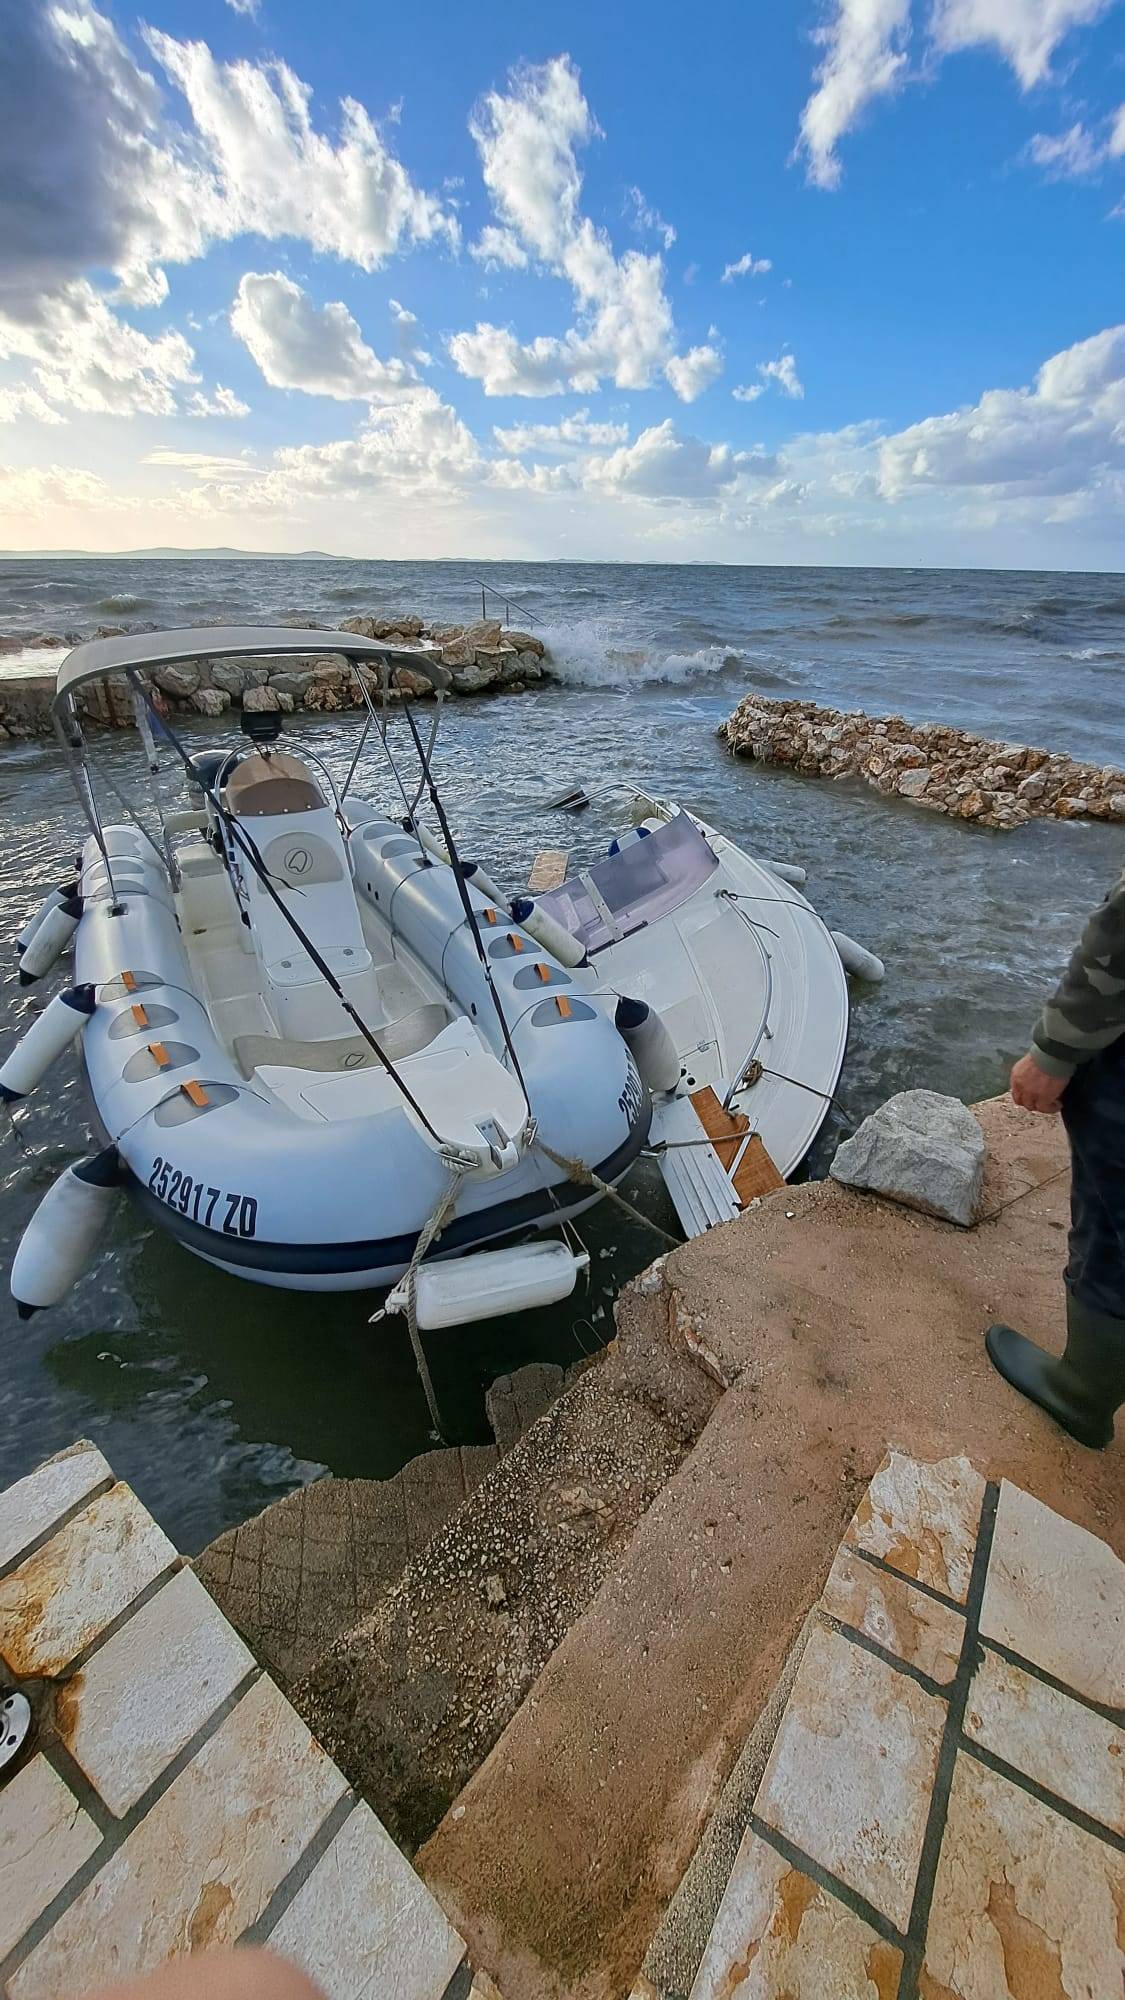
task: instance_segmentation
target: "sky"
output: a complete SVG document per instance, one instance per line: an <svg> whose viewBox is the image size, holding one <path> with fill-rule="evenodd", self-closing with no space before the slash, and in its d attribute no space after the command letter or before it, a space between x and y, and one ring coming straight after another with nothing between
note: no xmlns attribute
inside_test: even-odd
<svg viewBox="0 0 1125 2000"><path fill-rule="evenodd" d="M630 0L375 7L363 0L62 0L0 0L0 548L213 546L365 556L1125 569L1125 0L704 0Z"/></svg>

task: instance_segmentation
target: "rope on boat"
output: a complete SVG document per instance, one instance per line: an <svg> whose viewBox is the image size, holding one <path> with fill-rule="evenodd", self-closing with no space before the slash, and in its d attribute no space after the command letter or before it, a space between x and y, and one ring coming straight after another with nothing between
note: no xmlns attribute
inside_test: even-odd
<svg viewBox="0 0 1125 2000"><path fill-rule="evenodd" d="M651 1231L673 1248L680 1246L681 1239L672 1235L661 1226L631 1203L611 1184L604 1179L584 1161L558 1153L545 1142L541 1135L537 1135L536 1144L549 1160L564 1171L575 1184L594 1189L614 1203L633 1220Z"/></svg>
<svg viewBox="0 0 1125 2000"><path fill-rule="evenodd" d="M422 1341L417 1317L416 1294L417 1272L431 1246L440 1234L454 1209L467 1168L454 1166L451 1171L451 1179L419 1235L410 1263L401 1282L405 1288L407 1325L417 1368L436 1435L445 1444L440 1411ZM372 1315L371 1324L385 1318L385 1307Z"/></svg>

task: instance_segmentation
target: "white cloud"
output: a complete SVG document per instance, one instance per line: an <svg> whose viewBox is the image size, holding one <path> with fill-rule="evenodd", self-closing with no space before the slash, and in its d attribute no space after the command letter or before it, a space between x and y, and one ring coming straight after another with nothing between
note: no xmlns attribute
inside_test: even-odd
<svg viewBox="0 0 1125 2000"><path fill-rule="evenodd" d="M723 361L720 353L713 345L697 345L681 355L670 357L665 366L665 375L677 396L686 403L692 402L722 373Z"/></svg>
<svg viewBox="0 0 1125 2000"><path fill-rule="evenodd" d="M626 212L634 229L639 233L656 235L661 241L665 249L671 249L677 239L677 232L674 226L666 221L644 196L639 187L633 186L627 191Z"/></svg>
<svg viewBox="0 0 1125 2000"><path fill-rule="evenodd" d="M211 395L199 392L194 393L187 406L187 413L192 416L240 419L250 414L250 406L243 401L230 389L218 383Z"/></svg>
<svg viewBox="0 0 1125 2000"><path fill-rule="evenodd" d="M486 395L540 396L569 389L591 394L606 377L620 388L643 389L674 359L674 323L665 290L662 257L631 250L617 258L607 235L580 212L581 177L576 153L598 130L581 88L577 71L567 55L512 72L506 92L488 92L470 123L497 220L479 238L474 253L514 265L517 251L570 283L579 317L567 333L520 341L511 330L486 321L450 337L450 356L461 373L482 383ZM699 369L686 363L677 372L694 393Z"/></svg>
<svg viewBox="0 0 1125 2000"><path fill-rule="evenodd" d="M391 401L413 393L417 381L413 371L400 357L383 362L364 341L357 323L342 302L336 301L319 308L295 282L278 271L268 273L247 272L241 278L230 318L232 331L243 342L270 386L345 400Z"/></svg>
<svg viewBox="0 0 1125 2000"><path fill-rule="evenodd" d="M940 52L949 53L976 46L993 46L1010 64L1025 90L1043 81L1050 75L1051 61L1057 47L1074 28L1096 22L1111 6L1114 0L935 0L930 32Z"/></svg>
<svg viewBox="0 0 1125 2000"><path fill-rule="evenodd" d="M1092 131L1079 120L1064 133L1053 135L1036 133L1029 142L1027 156L1031 163L1039 167L1048 179L1076 179L1094 175L1110 162L1125 155L1125 103L1105 120L1102 132Z"/></svg>
<svg viewBox="0 0 1125 2000"><path fill-rule="evenodd" d="M11 516L21 525L53 508L105 511L125 504L99 475L85 469L57 464L29 469L0 465L0 516Z"/></svg>
<svg viewBox="0 0 1125 2000"><path fill-rule="evenodd" d="M1080 178L1096 172L1102 160L1101 149L1094 137L1080 121L1063 133L1055 135L1036 133L1029 142L1027 149L1028 159L1051 179Z"/></svg>
<svg viewBox="0 0 1125 2000"><path fill-rule="evenodd" d="M896 90L902 82L907 61L905 46L909 34L910 0L835 0L835 17L815 35L827 51L815 75L816 88L801 113L797 150L807 154L807 179L826 190L839 186L842 172L836 150L840 140L855 124L874 98ZM1010 0L996 0L1001 8Z"/></svg>
<svg viewBox="0 0 1125 2000"><path fill-rule="evenodd" d="M751 251L746 251L736 261L728 263L723 269L720 282L729 284L736 278L743 276L753 277L766 274L772 270L772 260L767 258L755 259Z"/></svg>
<svg viewBox="0 0 1125 2000"><path fill-rule="evenodd" d="M623 424L591 421L588 410L582 409L554 424L528 424L509 427L494 427L494 434L502 449L516 457L535 450L558 451L575 447L606 447L626 442L629 428Z"/></svg>
<svg viewBox="0 0 1125 2000"><path fill-rule="evenodd" d="M944 416L928 418L883 441L878 451L880 493L892 500L925 488L984 488L1013 498L1075 494L1105 477L1121 479L1125 499L1125 327L1108 329L1057 354L1043 364L1032 388L988 390L976 404Z"/></svg>
<svg viewBox="0 0 1125 2000"><path fill-rule="evenodd" d="M310 90L285 63L219 63L203 42L185 42L151 29L145 32L150 49L187 101L200 140L221 191L223 235L257 234L271 239L295 237L370 271L410 244L442 238L455 245L459 233L455 218L433 197L418 188L385 143L369 113L354 97L341 100L341 137L335 142L313 126Z"/></svg>
<svg viewBox="0 0 1125 2000"><path fill-rule="evenodd" d="M525 269L530 261L527 253L511 230L488 224L481 232L479 238L470 245L470 255L490 269Z"/></svg>
<svg viewBox="0 0 1125 2000"><path fill-rule="evenodd" d="M123 301L158 305L167 294L163 265L196 259L213 242L251 232L272 239L294 237L370 270L414 242L457 241L457 222L438 200L416 187L363 106L347 97L340 106L340 136L334 140L314 126L309 89L285 63L217 62L207 45L145 29L149 48L186 100L193 123L186 128L171 121L153 76L138 64L113 25L89 0L28 1L5 10L5 60L0 76L0 181L6 191L0 222L0 285L10 307L41 299L94 267L115 273Z"/></svg>
<svg viewBox="0 0 1125 2000"><path fill-rule="evenodd" d="M698 503L713 500L733 485L743 471L753 467L761 471L767 462L748 454L735 452L728 444L712 445L677 432L672 419L643 431L633 443L603 457L589 460L583 472L586 488L652 500L684 500Z"/></svg>
<svg viewBox="0 0 1125 2000"><path fill-rule="evenodd" d="M774 382L782 394L792 399L803 399L804 388L797 374L795 359L791 353L783 352L777 359L758 364L757 371L760 380L755 384L735 386L731 393L735 400L748 403L756 401Z"/></svg>
<svg viewBox="0 0 1125 2000"><path fill-rule="evenodd" d="M35 386L49 404L91 413L117 415L146 414L169 415L177 408L177 389L197 381L193 350L181 334L169 331L150 337L122 321L87 281L77 280L63 287L51 300L51 313L43 318L20 319L0 311L0 357L21 357L31 362Z"/></svg>
<svg viewBox="0 0 1125 2000"><path fill-rule="evenodd" d="M212 453L183 451L159 446L143 455L141 463L150 466L188 471L201 476L253 477L260 469L247 457L230 457Z"/></svg>
<svg viewBox="0 0 1125 2000"><path fill-rule="evenodd" d="M227 4L235 14L257 20L259 12L259 0L227 0Z"/></svg>
<svg viewBox="0 0 1125 2000"><path fill-rule="evenodd" d="M0 387L0 425L28 419L43 424L57 426L65 424L67 420L61 412L50 404L30 385L23 384L12 387Z"/></svg>

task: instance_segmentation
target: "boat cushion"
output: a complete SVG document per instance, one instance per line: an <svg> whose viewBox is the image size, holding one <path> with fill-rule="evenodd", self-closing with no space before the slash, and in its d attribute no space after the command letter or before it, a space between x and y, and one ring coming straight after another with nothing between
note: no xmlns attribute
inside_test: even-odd
<svg viewBox="0 0 1125 2000"><path fill-rule="evenodd" d="M248 1078L259 1068L271 1066L289 1067L318 1072L336 1072L367 1068L377 1060L365 1037L358 1035L330 1040L296 1041L268 1035L244 1035L233 1038L234 1056L243 1075ZM441 1002L422 1005L393 1022L374 1030L375 1040L390 1061L399 1061L426 1048L451 1021L448 1009Z"/></svg>

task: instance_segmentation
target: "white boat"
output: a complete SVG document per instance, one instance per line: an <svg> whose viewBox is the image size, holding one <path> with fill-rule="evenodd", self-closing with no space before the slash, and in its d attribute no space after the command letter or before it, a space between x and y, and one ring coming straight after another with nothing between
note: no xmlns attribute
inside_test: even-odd
<svg viewBox="0 0 1125 2000"><path fill-rule="evenodd" d="M79 1036L103 1152L61 1176L28 1227L13 1268L12 1290L24 1313L57 1302L87 1260L118 1179L145 1215L192 1252L231 1274L300 1291L397 1287L389 1302L434 1326L565 1297L586 1260L566 1226L624 1175L651 1138L688 1230L738 1212L736 1145L715 1154L700 1122L698 1093L710 1087L724 1114L787 1175L803 1160L829 1105L843 1059L848 1017L847 983L831 937L799 892L678 806L637 795L630 826L607 857L541 898L507 900L482 869L461 861L432 773L432 744L402 701L419 769L406 782L388 743L389 670L400 664L429 675L440 699L447 677L436 660L347 633L261 628L206 628L101 640L77 647L59 667L54 713L91 831L78 858L77 891L55 891L22 935L21 979L44 976L73 935L75 976L0 1069L0 1092L12 1103L27 1094L62 1048ZM181 661L299 654L340 655L362 689L365 730L342 796L305 734L298 754L277 747L281 715L243 710L241 742L192 756L157 704L148 674ZM142 804L119 824L104 824L74 696L85 682L125 674L152 778L152 827ZM368 738L387 759L398 798L392 811L358 772ZM183 783L170 808L167 768Z"/></svg>

